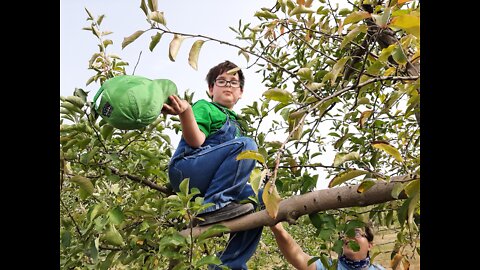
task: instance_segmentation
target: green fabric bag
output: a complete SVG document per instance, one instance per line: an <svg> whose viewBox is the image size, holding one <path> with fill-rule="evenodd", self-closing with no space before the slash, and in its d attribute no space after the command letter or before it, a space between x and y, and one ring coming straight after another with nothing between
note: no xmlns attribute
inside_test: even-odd
<svg viewBox="0 0 480 270"><path fill-rule="evenodd" d="M96 94L93 100L95 111L101 115L107 123L118 129L126 130L137 129L144 127L151 123L158 117L165 102L167 102L170 95L177 94L177 87L171 80L165 79L150 80L144 77L132 75L122 75L110 79L104 82ZM101 96L101 100L97 104L97 99Z"/></svg>

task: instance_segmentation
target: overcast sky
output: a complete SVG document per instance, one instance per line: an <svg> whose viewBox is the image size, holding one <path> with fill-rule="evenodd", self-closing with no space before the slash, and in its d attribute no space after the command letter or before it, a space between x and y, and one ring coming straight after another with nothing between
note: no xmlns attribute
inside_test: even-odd
<svg viewBox="0 0 480 270"><path fill-rule="evenodd" d="M134 74L153 79L167 78L175 82L178 88L180 96L188 89L195 92L194 99L207 98L204 92L208 89L205 79L208 70L215 65L228 59L245 69L249 64L242 55L238 56L238 50L212 41L204 43L201 49L198 61L198 72L188 65L188 54L193 43L196 39L187 39L182 43L175 62L170 61L168 57L168 45L174 36L165 34L153 52L148 49L153 32L146 33L122 50L121 45L123 38L129 36L137 30L146 30L149 26L141 9L139 0L61 0L61 22L60 33L61 47L60 58L61 72L60 76L61 84L60 95L71 95L76 87L82 88L87 91L92 91L88 98L93 98L93 93L100 87L98 83L93 83L86 87L85 82L96 72L88 69L88 62L93 53L98 52L97 41L96 37L89 31L82 30L82 27L89 26L91 21L86 21L87 15L85 7L97 18L100 14L106 14L101 26L102 31L113 31L112 35L105 36L115 43L107 48L107 52L119 55L122 59L130 64L126 69L127 74L132 74L140 52L143 52ZM228 26L237 27L240 18L244 22L260 23L253 14L262 7L272 7L276 0L253 0L245 1L231 0L175 1L158 0L158 9L164 12L168 28L173 31L194 34L200 34L240 45L247 44L235 39L235 34ZM240 108L257 100L265 90L261 83L261 75L253 72L257 69L253 67L244 71L246 78L244 97L234 109L238 112Z"/></svg>

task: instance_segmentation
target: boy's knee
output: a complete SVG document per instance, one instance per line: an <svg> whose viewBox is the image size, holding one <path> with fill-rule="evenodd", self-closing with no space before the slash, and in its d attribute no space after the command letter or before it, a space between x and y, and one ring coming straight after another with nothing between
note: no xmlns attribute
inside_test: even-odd
<svg viewBox="0 0 480 270"><path fill-rule="evenodd" d="M244 150L258 150L257 144L255 142L252 138L246 137L242 137L238 139L243 143L244 147L243 145Z"/></svg>

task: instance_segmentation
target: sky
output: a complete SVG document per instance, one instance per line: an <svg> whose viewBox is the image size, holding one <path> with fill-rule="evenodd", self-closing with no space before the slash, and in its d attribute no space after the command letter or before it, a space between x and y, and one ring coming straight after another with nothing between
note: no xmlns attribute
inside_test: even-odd
<svg viewBox="0 0 480 270"><path fill-rule="evenodd" d="M60 5L60 26L60 64L61 68L60 81L60 95L71 95L76 87L92 92L89 98L97 91L100 85L95 83L85 86L86 81L96 72L88 69L88 62L93 53L98 52L97 39L91 32L81 29L90 25L90 21L86 21L87 15L85 7L97 18L101 14L105 15L101 27L102 31L113 31L107 37L115 43L107 48L107 52L119 55L122 59L130 64L126 69L126 74L132 74L140 53L143 52L134 74L153 79L170 79L176 83L180 97L188 89L195 93L194 100L201 98L207 98L205 92L208 88L205 79L206 74L210 68L225 60L229 60L242 67L246 78L244 96L235 107L236 111L258 99L265 90L261 83L261 75L255 73L256 67L245 69L251 63L252 57L249 64L243 55L238 56L238 49L229 47L212 41L204 43L201 49L198 61L198 71L193 69L188 63L188 54L193 43L196 39L187 39L182 43L175 62L170 61L168 57L168 46L173 36L165 34L152 53L148 48L153 32L146 33L122 50L121 45L123 38L129 36L137 30L146 30L149 26L140 7L140 0L83 0L79 1L61 0ZM235 39L235 33L227 27L237 27L240 18L244 22L251 22L256 24L260 22L253 14L262 7L272 7L276 0L254 0L246 1L224 0L188 1L174 1L158 0L158 9L164 12L168 28L173 31L194 34L199 34L241 45L246 45Z"/></svg>
<svg viewBox="0 0 480 270"><path fill-rule="evenodd" d="M168 54L168 47L173 35L164 34L152 53L149 49L150 37L155 33L147 32L122 50L121 45L123 39L138 30L145 30L150 27L140 6L141 0L60 0L60 95L65 96L72 95L75 88L81 88L90 93L87 100L92 100L100 85L94 82L86 86L87 80L96 73L88 68L88 61L94 53L98 52L97 39L90 31L82 30L83 27L91 26L85 8L89 10L95 18L103 14L105 17L100 27L101 31L113 31L106 37L114 42L107 49L107 53L117 54L130 65L126 67L126 74L132 74L136 65L135 74L152 79L169 79L176 83L180 98L188 90L195 93L192 100L205 99L209 100L206 94L207 88L205 77L211 67L227 59L241 67L246 77L243 96L233 109L237 112L260 98L266 89L261 82L262 77L255 66L246 69L255 59L251 56L249 63L244 56L238 54L238 49L210 41L203 44L198 61L198 70L194 70L188 63L188 54L195 39L190 38L183 41L175 62L170 61ZM164 12L167 26L171 31L193 34L200 34L242 46L248 45L235 38L236 34L228 26L237 28L240 18L243 23L251 22L252 26L261 23L253 14L263 7L272 8L276 0L247 0L243 1L233 0L176 1L158 0L158 10ZM175 147L181 137L172 132L169 136ZM325 188L328 183L326 179L319 183L316 188ZM334 157L324 157L322 162L332 162ZM137 66L140 51L141 57Z"/></svg>

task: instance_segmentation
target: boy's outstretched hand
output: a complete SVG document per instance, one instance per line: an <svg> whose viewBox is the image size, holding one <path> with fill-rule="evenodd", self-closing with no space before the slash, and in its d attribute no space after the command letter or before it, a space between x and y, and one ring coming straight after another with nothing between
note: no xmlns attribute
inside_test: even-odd
<svg viewBox="0 0 480 270"><path fill-rule="evenodd" d="M179 97L175 95L171 95L170 97L169 95L170 105L164 103L162 110L162 113L165 113L175 115L179 115L186 111L187 109L191 107L187 100L183 100L179 98Z"/></svg>

